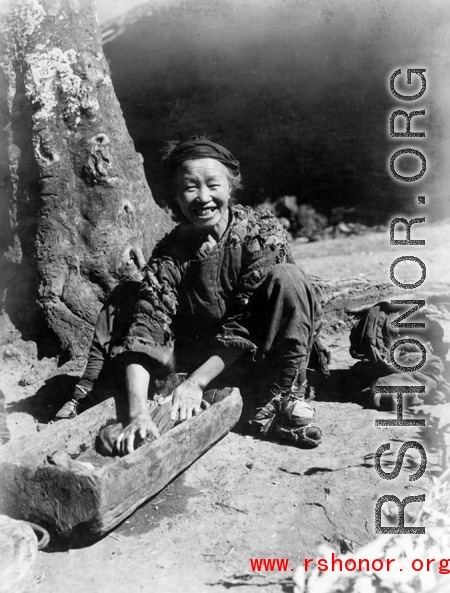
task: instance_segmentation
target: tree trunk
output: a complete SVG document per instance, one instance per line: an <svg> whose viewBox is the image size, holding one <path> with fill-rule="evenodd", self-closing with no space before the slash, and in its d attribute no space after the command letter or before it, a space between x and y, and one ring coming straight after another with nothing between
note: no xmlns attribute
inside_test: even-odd
<svg viewBox="0 0 450 593"><path fill-rule="evenodd" d="M3 307L24 336L42 342L43 337L53 335L60 350L74 356L84 353L89 346L93 325L102 302L120 279L135 276L137 269L132 257L134 249L141 248L147 260L154 244L171 226L170 220L154 202L144 176L141 154L136 153L113 90L108 66L102 51L99 29L92 0L18 0L7 19L4 39L2 85L4 92L0 110L6 143L0 151L2 194L0 198ZM38 337L32 328L43 332Z"/></svg>

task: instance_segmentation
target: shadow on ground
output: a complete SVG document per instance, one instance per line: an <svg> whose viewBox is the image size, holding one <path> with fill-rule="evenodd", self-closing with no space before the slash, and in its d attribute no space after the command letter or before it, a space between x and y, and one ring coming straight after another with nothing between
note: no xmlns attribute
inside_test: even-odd
<svg viewBox="0 0 450 593"><path fill-rule="evenodd" d="M29 414L34 417L38 423L48 423L54 420L54 416L64 403L70 399L79 377L65 374L60 374L47 379L34 395L19 401L13 402L8 405L8 413L15 412L20 412Z"/></svg>

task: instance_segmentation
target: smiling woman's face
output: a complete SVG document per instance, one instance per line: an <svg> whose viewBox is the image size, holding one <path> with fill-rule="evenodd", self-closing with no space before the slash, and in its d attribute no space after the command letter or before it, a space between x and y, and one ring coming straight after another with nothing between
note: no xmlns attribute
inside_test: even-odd
<svg viewBox="0 0 450 593"><path fill-rule="evenodd" d="M218 241L227 228L229 215L228 210L231 189L228 179L226 167L217 160L210 158L204 158L184 162L178 171L177 182L176 200L179 205L184 216L196 227L209 232Z"/></svg>

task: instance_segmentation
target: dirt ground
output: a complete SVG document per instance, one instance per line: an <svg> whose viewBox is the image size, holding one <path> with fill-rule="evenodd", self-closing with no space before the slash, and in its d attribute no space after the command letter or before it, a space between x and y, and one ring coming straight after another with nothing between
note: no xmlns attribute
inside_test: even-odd
<svg viewBox="0 0 450 593"><path fill-rule="evenodd" d="M273 442L266 442L232 431L163 490L106 537L87 547L64 549L55 544L39 554L30 591L41 593L107 593L169 592L221 593L231 589L248 593L292 591L291 571L306 557L319 558L318 545L328 542L337 552L359 547L373 539L375 530L374 509L377 499L384 494L395 494L401 498L426 492L430 487L433 475L437 475L448 461L449 435L413 427L375 427L375 419L388 416L389 412L379 412L360 397L348 370L354 362L348 354L349 319L345 317L328 326L323 339L333 354L331 379L318 390L316 401L317 421L323 432L323 443L315 450L303 450ZM450 231L450 223L428 226L415 235L428 241L425 247L390 247L388 233L384 232L307 244L297 242L292 245L295 259L308 273L331 280L342 280L356 277L389 283L389 266L399 255L412 254L422 258L427 267L427 279L417 294L425 295L444 326L446 338L450 342L450 282L446 239ZM57 402L42 405L38 393L49 380L67 390L74 378L61 379L61 372L76 377L81 369L71 362L58 370L54 359L36 360L34 346L17 340L0 350L3 366L0 381L7 398L8 424L14 438L44 429ZM418 482L409 482L407 470L390 482L380 478L374 468L372 455L384 443L390 441L394 451L398 451L399 441L416 440L430 443L427 470ZM287 573L251 572L250 558L290 558ZM450 420L450 402L436 406L420 405L413 410L427 416L431 427L433 417L441 430ZM397 278L417 279L417 268L399 268Z"/></svg>

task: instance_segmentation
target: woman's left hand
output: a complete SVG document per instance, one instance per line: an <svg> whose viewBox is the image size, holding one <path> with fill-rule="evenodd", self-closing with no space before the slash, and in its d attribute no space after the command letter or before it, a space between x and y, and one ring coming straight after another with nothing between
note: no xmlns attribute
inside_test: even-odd
<svg viewBox="0 0 450 593"><path fill-rule="evenodd" d="M201 410L201 405L203 394L202 388L194 381L188 378L176 388L173 394L171 417L175 422L178 418L181 421L188 419L195 415L199 414Z"/></svg>

